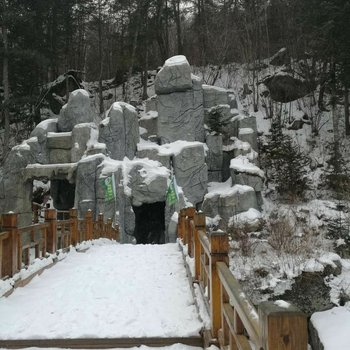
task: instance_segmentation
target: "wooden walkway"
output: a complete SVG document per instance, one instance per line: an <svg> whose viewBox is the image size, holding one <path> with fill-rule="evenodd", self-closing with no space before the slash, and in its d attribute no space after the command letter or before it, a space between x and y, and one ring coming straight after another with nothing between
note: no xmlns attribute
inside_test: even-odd
<svg viewBox="0 0 350 350"><path fill-rule="evenodd" d="M229 270L228 263L229 244L227 235L223 232L206 232L205 217L203 213L197 213L194 208L185 208L179 212L178 234L180 251L177 245L149 246L120 245L112 241L110 249L101 256L93 256L95 248L79 253L71 254L42 275L39 281L33 280L20 293L16 292L8 298L0 298L0 348L50 347L95 349L131 347L145 345L157 347L180 343L188 345L206 347L213 344L224 350L307 350L307 323L305 315L291 305L286 307L274 302L262 303L256 308L247 297ZM69 218L61 222L56 220L56 213L50 209L46 214L46 223L25 228L17 228L15 214L6 214L3 218L3 230L0 234L0 269L3 279L14 277L21 265L30 263L29 250L34 248L36 257L44 256L49 251L54 252L58 245L65 246L100 237L117 238L118 230L112 227L110 220L106 222L101 214L94 223L92 212L87 212L84 221L77 218L76 211L72 208ZM55 304L56 292L64 290L63 294L69 294L69 290L76 290L82 275L91 273L89 282L96 280L96 285L80 286L81 294L71 295L66 304L52 311L51 306ZM210 318L210 327L203 330L190 292L191 288L202 301ZM108 299L103 311L95 323L88 317L102 309L98 299ZM31 311L29 318L25 316L36 299L42 299L42 305ZM79 310L78 305L88 296L97 298L85 303L89 308ZM112 274L122 267L138 267L118 275ZM132 297L121 292L130 288L130 283L137 294ZM28 245L22 245L22 236L25 232L30 237ZM77 306L77 312L69 318L67 310L72 310L72 303ZM44 320L54 326L50 333L39 331L48 327ZM10 302L19 294L24 304ZM152 330L153 320L160 320L157 331ZM188 295L181 303L176 302L177 295ZM149 261L142 258L142 252L149 250ZM101 266L101 260L106 271L94 270L96 266ZM126 310L124 314L114 307L119 304ZM46 289L55 285L45 300ZM116 287L107 284L112 280L118 282ZM138 298L142 302L135 309L135 302ZM162 273L154 268L160 266L165 269ZM145 300L139 297L145 293L149 296ZM100 306L94 311L90 306L95 304ZM70 326L59 330L59 324ZM168 264L171 260L177 261L175 265ZM174 271L179 278L171 278ZM125 324L119 324L119 320L125 320ZM150 300L152 293L157 298ZM19 314L14 311L18 305ZM63 284L59 290L57 283ZM60 278L60 269L64 271ZM14 333L5 333L12 329ZM75 276L74 271L81 272ZM37 286L38 281L43 288Z"/></svg>
<svg viewBox="0 0 350 350"><path fill-rule="evenodd" d="M123 245L105 240L97 243L83 253L71 251L66 258L33 280L26 286L17 290L5 300L0 300L0 347L13 348L27 346L98 348L146 345L171 345L179 342L189 345L202 346L202 339L200 333L202 329L202 323L199 318L188 281L181 251L177 244L155 245Z"/></svg>

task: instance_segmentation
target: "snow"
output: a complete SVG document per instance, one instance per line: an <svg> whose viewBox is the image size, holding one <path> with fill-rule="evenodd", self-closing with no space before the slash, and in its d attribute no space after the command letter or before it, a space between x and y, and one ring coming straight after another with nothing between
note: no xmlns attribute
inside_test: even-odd
<svg viewBox="0 0 350 350"><path fill-rule="evenodd" d="M231 217L229 222L229 226L235 225L239 226L243 224L256 225L261 221L263 216L262 213L257 210L251 207L248 211L240 213Z"/></svg>
<svg viewBox="0 0 350 350"><path fill-rule="evenodd" d="M58 119L56 118L50 118L52 119L47 119L40 122L36 127L37 129L39 128L43 130L47 130L51 124L52 123L57 123Z"/></svg>
<svg viewBox="0 0 350 350"><path fill-rule="evenodd" d="M35 277L25 288L18 288L7 298L0 298L0 339L97 338L126 337L177 337L198 336L203 324L199 319L184 268L182 254L177 244L155 245L121 245L105 239L95 241L85 253L80 253L73 249L67 254L66 258L41 275Z"/></svg>
<svg viewBox="0 0 350 350"><path fill-rule="evenodd" d="M143 345L139 347L131 347L127 349L129 350L203 350L202 348L191 346L186 345L178 343L170 346L158 347L150 347ZM45 348L41 347L39 348L35 347L25 348L28 350L58 350L58 348ZM109 350L125 350L125 348L112 348ZM219 349L213 346L207 349L218 350L220 350ZM7 350L5 349L4 349L0 348L0 350ZM80 349L83 350L89 350L87 349Z"/></svg>
<svg viewBox="0 0 350 350"><path fill-rule="evenodd" d="M53 138L70 137L72 134L72 132L48 132L47 135L48 138Z"/></svg>
<svg viewBox="0 0 350 350"><path fill-rule="evenodd" d="M146 113L144 112L140 113L141 116L139 120L148 120L158 118L158 112L156 111L150 111Z"/></svg>
<svg viewBox="0 0 350 350"><path fill-rule="evenodd" d="M336 307L326 311L314 313L311 317L311 321L313 325L318 332L319 337L324 347L324 350L344 350L349 348L350 340L349 323L350 325L350 303L348 303L342 307Z"/></svg>
<svg viewBox="0 0 350 350"><path fill-rule="evenodd" d="M226 89L221 87L215 86L204 84L202 86L203 90L214 90L220 92L227 92L227 90Z"/></svg>
<svg viewBox="0 0 350 350"><path fill-rule="evenodd" d="M258 167L250 162L248 158L245 156L240 155L230 161L230 168L234 170L239 173L244 173L264 178L264 172Z"/></svg>
<svg viewBox="0 0 350 350"><path fill-rule="evenodd" d="M244 135L253 134L254 132L255 131L251 128L239 128L239 133L240 135Z"/></svg>
<svg viewBox="0 0 350 350"><path fill-rule="evenodd" d="M276 303L274 304L282 308L288 308L292 305L291 304L283 300L277 300L273 303Z"/></svg>
<svg viewBox="0 0 350 350"><path fill-rule="evenodd" d="M143 178L143 181L147 186L159 177L162 177L168 179L170 175L170 171L166 167L162 166L160 162L151 160L147 158L135 158L131 160L126 157L121 161L114 160L106 157L100 166L102 167L101 178L108 176L116 172L121 169L123 173L123 180L124 192L127 196L131 196L131 188L128 186L129 182L129 174L131 170L135 167L140 166L140 174Z"/></svg>
<svg viewBox="0 0 350 350"><path fill-rule="evenodd" d="M153 149L158 150L158 154L167 156L176 155L180 154L183 150L187 148L191 148L200 146L203 147L203 151L205 151L206 147L207 146L203 143L196 141L187 141L179 140L171 143L160 145L157 144L153 142L141 139L137 146L138 150L139 151Z"/></svg>
<svg viewBox="0 0 350 350"><path fill-rule="evenodd" d="M232 180L230 177L226 182L220 183L216 182L212 182L208 183L208 192L205 196L205 198L212 198L216 196L225 197L231 196L237 193L242 193L254 191L252 187L244 185L240 185L236 184L237 185L232 186Z"/></svg>
<svg viewBox="0 0 350 350"><path fill-rule="evenodd" d="M189 64L186 57L183 55L177 55L172 57L171 57L165 61L164 66L169 66L182 65L184 64L189 65Z"/></svg>
<svg viewBox="0 0 350 350"><path fill-rule="evenodd" d="M88 91L87 91L83 89L76 89L78 90L73 90L75 91L71 92L71 96L76 97L74 96L82 95L86 97L89 97L89 95Z"/></svg>

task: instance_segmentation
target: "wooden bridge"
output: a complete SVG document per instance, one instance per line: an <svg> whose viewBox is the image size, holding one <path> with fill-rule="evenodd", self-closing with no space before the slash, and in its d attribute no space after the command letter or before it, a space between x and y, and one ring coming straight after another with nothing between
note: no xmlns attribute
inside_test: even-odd
<svg viewBox="0 0 350 350"><path fill-rule="evenodd" d="M191 207L180 210L178 228L179 245L183 256L184 275L188 277L190 287L194 293L195 289L200 291L200 297L210 318L210 327L203 327L197 335L185 336L181 335L168 337L156 335L117 337L110 334L105 337L50 338L47 334L40 339L15 339L0 339L0 348L52 347L71 348L119 348L146 345L156 347L179 343L195 346L206 347L214 343L223 350L307 350L307 321L305 315L293 306L284 307L277 303L267 302L260 304L257 309L249 300L232 274L228 266L229 260L228 256L229 248L228 235L221 231L206 232L205 215ZM18 287L27 285L34 275L43 273L43 269L36 271L23 279L17 277L19 270L30 267L32 251L37 259L53 253L58 249L68 250L70 246L75 246L82 242L100 238L118 240L118 227L113 227L111 219L105 220L101 213L94 222L92 212L88 211L83 219L78 219L76 210L72 209L67 213L69 217L64 220L57 220L57 210L47 209L45 213L45 222L22 228L17 227L17 215L13 213L3 214L2 219L2 233L0 229L0 271L2 280L14 280L12 289L2 297L11 300L11 292ZM119 254L128 246L118 245ZM160 265L167 256L158 258ZM141 249L148 249L147 246L137 246ZM53 269L44 274L54 274ZM192 300L198 304L198 296ZM113 269L115 261L108 266ZM57 262L53 261L46 269ZM172 303L170 294L168 302ZM48 287L43 284L42 288ZM142 286L137 287L142 290Z"/></svg>

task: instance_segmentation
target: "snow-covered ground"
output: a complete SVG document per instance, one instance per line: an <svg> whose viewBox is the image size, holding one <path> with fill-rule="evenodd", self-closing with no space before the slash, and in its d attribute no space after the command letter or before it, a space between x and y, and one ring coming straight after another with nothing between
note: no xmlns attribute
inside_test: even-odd
<svg viewBox="0 0 350 350"><path fill-rule="evenodd" d="M162 347L150 347L142 345L143 346L137 347L132 347L128 349L130 350L199 350L203 348L184 345L185 344L174 344L174 345ZM32 347L28 348L25 349L29 350L56 350L56 348L43 348ZM116 349L109 349L112 350L126 350L124 349L120 349L114 348ZM212 346L211 348L213 349L217 349L218 348ZM6 350L1 348L0 348L0 350ZM86 349L81 349L84 350L88 350Z"/></svg>
<svg viewBox="0 0 350 350"><path fill-rule="evenodd" d="M155 245L123 245L107 240L95 241L84 254L72 249L65 259L32 280L26 287L17 289L7 298L0 298L0 339L31 339L86 338L149 337L177 337L198 336L202 326L194 302L184 266L182 255L177 244Z"/></svg>

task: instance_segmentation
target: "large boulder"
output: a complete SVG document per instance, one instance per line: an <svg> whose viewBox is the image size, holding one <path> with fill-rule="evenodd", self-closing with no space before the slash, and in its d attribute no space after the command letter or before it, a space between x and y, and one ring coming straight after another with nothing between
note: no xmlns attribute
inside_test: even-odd
<svg viewBox="0 0 350 350"><path fill-rule="evenodd" d="M78 210L79 215L83 216L88 209L91 209L96 214L96 196L99 177L98 167L106 157L101 154L87 157L79 161L77 165L76 177L75 200L75 206Z"/></svg>
<svg viewBox="0 0 350 350"><path fill-rule="evenodd" d="M258 151L258 147L257 132L255 131L251 128L239 128L238 135L238 140L239 138L242 142L246 142L249 143L251 147L254 151Z"/></svg>
<svg viewBox="0 0 350 350"><path fill-rule="evenodd" d="M203 95L204 103L203 101L204 108L210 108L219 105L224 105L229 104L229 100L228 96L227 91L226 89L214 86L208 85L203 84L202 89L203 87Z"/></svg>
<svg viewBox="0 0 350 350"><path fill-rule="evenodd" d="M145 159L136 159L126 165L126 166L129 171L123 174L128 176L127 193L126 193L131 199L132 206L139 206L146 203L164 202L167 189L167 181L170 174L169 170L164 167L158 162Z"/></svg>
<svg viewBox="0 0 350 350"><path fill-rule="evenodd" d="M296 100L305 96L312 90L309 84L306 82L287 74L277 74L263 79L263 84L268 88L270 95L271 99L277 102L287 103Z"/></svg>
<svg viewBox="0 0 350 350"><path fill-rule="evenodd" d="M61 108L60 114L58 118L58 131L61 132L72 131L73 127L77 124L89 122L94 122L95 114L91 106L89 94L86 90L79 89L72 92L69 97L68 103Z"/></svg>
<svg viewBox="0 0 350 350"><path fill-rule="evenodd" d="M219 215L224 222L228 223L230 218L240 213L247 211L251 208L258 209L257 199L253 188L248 186L240 185L236 185L232 186L232 181L230 179L224 183L209 183L208 194L205 195L202 207L202 209L206 216L213 217Z"/></svg>
<svg viewBox="0 0 350 350"><path fill-rule="evenodd" d="M252 187L257 192L261 192L263 189L264 174L262 170L258 167L249 161L247 157L243 156L239 156L231 160L230 167L232 183L235 184L246 185Z"/></svg>
<svg viewBox="0 0 350 350"><path fill-rule="evenodd" d="M121 160L125 157L131 159L135 156L137 148L137 144L139 141L139 134L138 117L136 109L132 106L123 102L115 102L111 107L107 113L107 117L99 124L99 142L105 143L110 157L116 160Z"/></svg>
<svg viewBox="0 0 350 350"><path fill-rule="evenodd" d="M190 90L185 92L174 92L170 94L162 95L158 95L158 135L161 139L162 143L170 143L178 140L195 141L198 135L204 135L203 114L201 95L194 90Z"/></svg>
<svg viewBox="0 0 350 350"><path fill-rule="evenodd" d="M177 180L177 184L182 187L184 194L192 204L196 204L202 201L207 189L208 173L205 158L204 145L198 142L189 142L185 143L178 141L173 144L176 151L174 152L173 161L174 172ZM176 150L178 145L178 150Z"/></svg>
<svg viewBox="0 0 350 350"><path fill-rule="evenodd" d="M208 151L206 157L206 161L208 168L209 171L221 171L223 163L223 144L222 135L220 134L211 133L206 136L206 144L208 148Z"/></svg>
<svg viewBox="0 0 350 350"><path fill-rule="evenodd" d="M174 56L165 61L165 63L161 70L158 73L155 80L155 90L156 94L168 94L174 92L185 91L192 88L191 69L186 57L182 55L177 55L179 56Z"/></svg>

